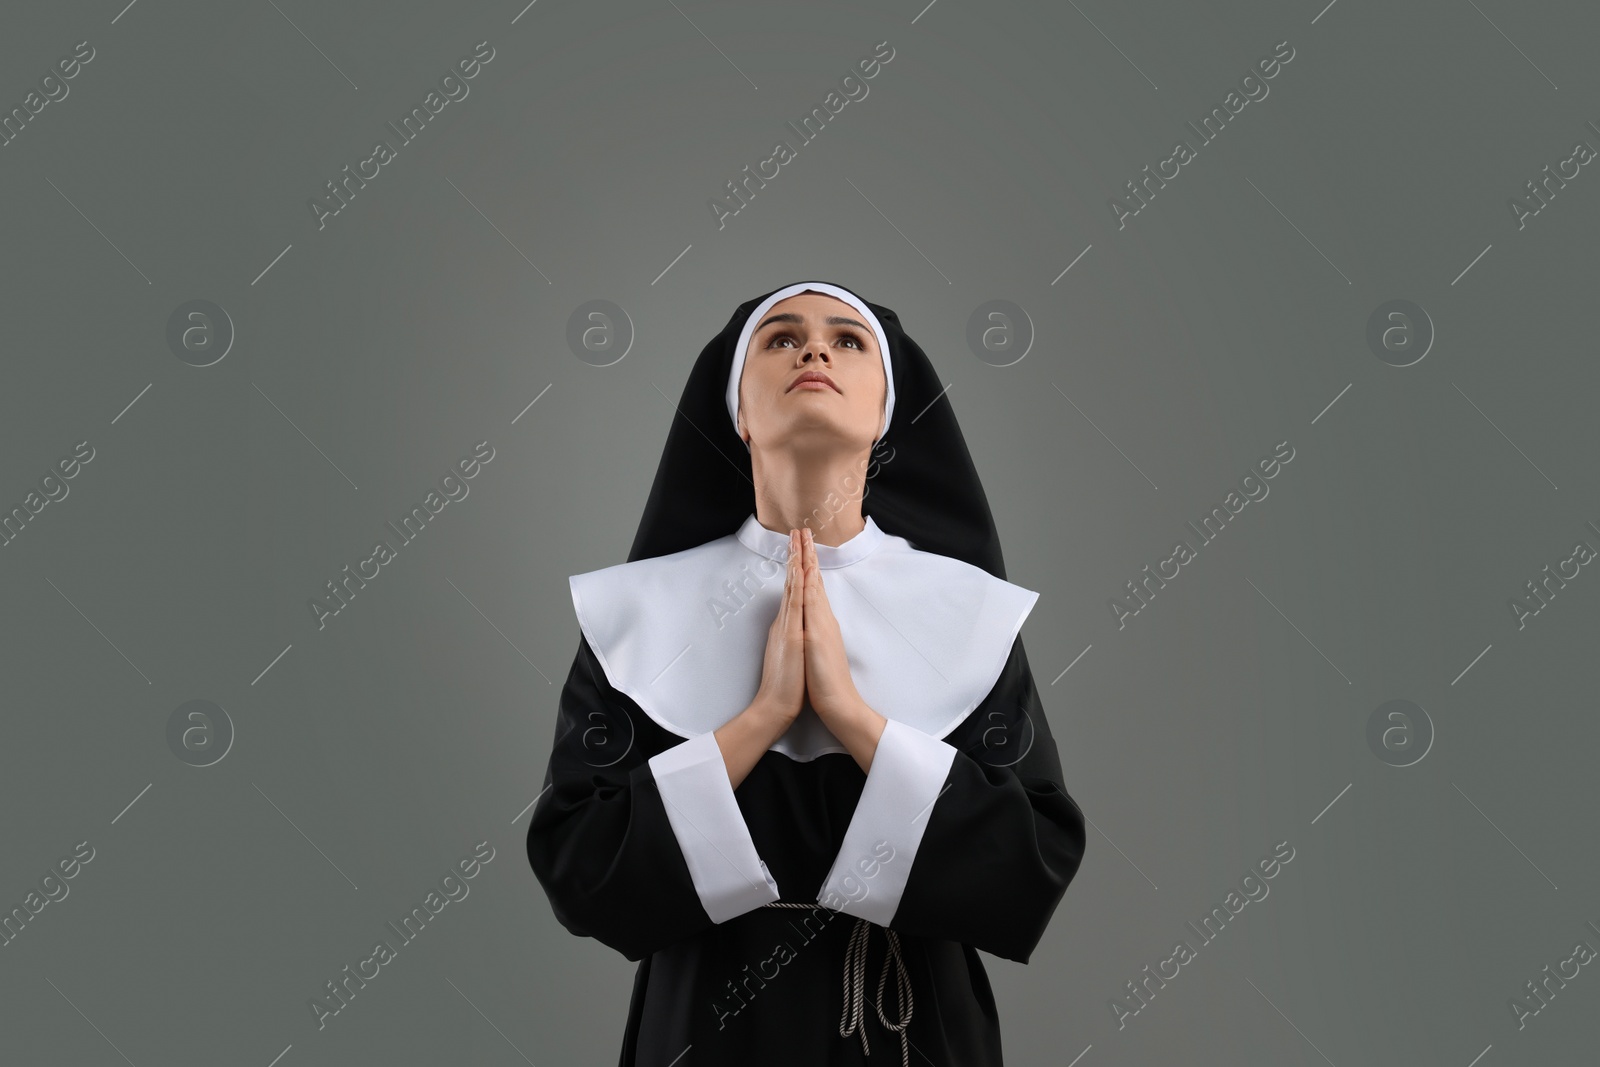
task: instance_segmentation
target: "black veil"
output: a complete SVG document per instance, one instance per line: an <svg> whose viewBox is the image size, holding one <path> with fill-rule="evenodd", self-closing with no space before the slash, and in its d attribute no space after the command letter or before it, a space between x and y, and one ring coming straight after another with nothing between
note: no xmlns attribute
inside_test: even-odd
<svg viewBox="0 0 1600 1067"><path fill-rule="evenodd" d="M903 537L918 549L957 558L1005 580L1001 547L989 505L954 412L936 370L923 349L904 332L895 311L861 298L878 318L888 339L895 394L894 413L878 447L892 446L892 461L881 463L869 482L861 508L886 534ZM733 533L755 509L751 458L728 415L725 393L741 330L753 310L777 288L741 303L720 332L706 344L689 372L627 562L670 554Z"/></svg>

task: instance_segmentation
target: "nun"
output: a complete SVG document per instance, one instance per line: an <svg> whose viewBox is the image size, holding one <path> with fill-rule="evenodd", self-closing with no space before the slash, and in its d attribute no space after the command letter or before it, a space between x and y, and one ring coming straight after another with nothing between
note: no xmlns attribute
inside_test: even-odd
<svg viewBox="0 0 1600 1067"><path fill-rule="evenodd" d="M903 330L896 313L833 283L800 282L743 303L699 355L684 388L627 562L569 577L581 639L558 703L553 749L527 835L527 856L560 924L637 962L619 1067L808 1067L899 1062L951 1067L1001 1067L1002 1047L996 1004L978 951L1027 964L1085 851L1084 816L1063 785L1060 760L1019 633L1039 594L1007 581L995 523L950 402L927 355Z"/></svg>

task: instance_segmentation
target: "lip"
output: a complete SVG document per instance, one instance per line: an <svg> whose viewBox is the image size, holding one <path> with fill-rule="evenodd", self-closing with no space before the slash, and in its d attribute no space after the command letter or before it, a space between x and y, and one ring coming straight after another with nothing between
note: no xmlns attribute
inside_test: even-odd
<svg viewBox="0 0 1600 1067"><path fill-rule="evenodd" d="M799 376L791 384L786 391L791 391L814 382L813 388L830 388L836 392L840 391L831 378L824 373L817 371L806 371Z"/></svg>

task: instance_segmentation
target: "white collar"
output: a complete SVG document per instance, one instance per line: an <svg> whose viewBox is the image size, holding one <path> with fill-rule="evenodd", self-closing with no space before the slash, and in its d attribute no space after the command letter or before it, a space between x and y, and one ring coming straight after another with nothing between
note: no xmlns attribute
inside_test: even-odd
<svg viewBox="0 0 1600 1067"><path fill-rule="evenodd" d="M759 686L766 642L782 593L788 536L763 527L752 514L736 532L680 552L621 564L568 577L575 611L584 635L614 687L632 699L658 726L687 739L714 731L748 706ZM990 693L1039 594L998 578L964 561L914 548L905 538L886 534L868 515L863 530L840 545L815 545L825 590L844 639L853 678L862 697L878 713L942 739ZM800 762L845 749L808 705L771 748Z"/></svg>
<svg viewBox="0 0 1600 1067"><path fill-rule="evenodd" d="M870 555L887 536L870 516L865 516L864 529L838 546L815 543L819 568L830 569L851 565ZM748 517L735 534L738 541L751 550L767 558L782 563L787 563L790 536L765 528L753 513Z"/></svg>

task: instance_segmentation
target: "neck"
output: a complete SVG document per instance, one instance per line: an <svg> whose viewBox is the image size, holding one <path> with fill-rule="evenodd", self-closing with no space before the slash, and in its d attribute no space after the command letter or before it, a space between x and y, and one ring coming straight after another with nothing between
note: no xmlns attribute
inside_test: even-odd
<svg viewBox="0 0 1600 1067"><path fill-rule="evenodd" d="M798 454L788 450L768 452L754 446L751 453L757 520L764 528L786 534L792 529L810 529L816 544L836 546L864 531L865 524L861 504L871 447L857 453Z"/></svg>

